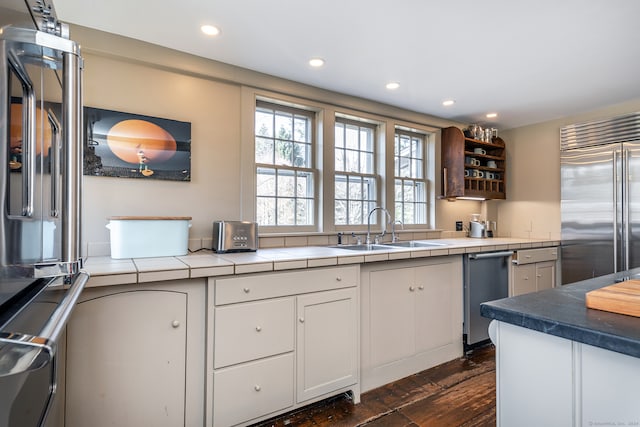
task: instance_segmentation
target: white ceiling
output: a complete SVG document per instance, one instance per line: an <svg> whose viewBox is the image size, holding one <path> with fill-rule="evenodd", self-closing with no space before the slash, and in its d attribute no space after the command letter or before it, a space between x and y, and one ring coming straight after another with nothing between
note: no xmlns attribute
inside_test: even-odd
<svg viewBox="0 0 640 427"><path fill-rule="evenodd" d="M111 0L107 1L53 0L60 20L142 40L204 57L319 87L453 120L491 124L501 128L511 128L584 112L640 97L640 0L397 0L393 1L375 0ZM214 24L223 31L215 38L204 36L199 29L202 24ZM324 68L312 69L306 62L315 55L326 60ZM388 81L398 81L401 87L394 91L384 89ZM453 107L442 107L442 101L451 98L457 100ZM498 112L498 118L489 120L484 116L489 112Z"/></svg>

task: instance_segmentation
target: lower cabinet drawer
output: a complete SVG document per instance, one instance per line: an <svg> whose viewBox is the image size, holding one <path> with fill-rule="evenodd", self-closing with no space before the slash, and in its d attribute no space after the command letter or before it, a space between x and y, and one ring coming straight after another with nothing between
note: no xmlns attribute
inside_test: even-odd
<svg viewBox="0 0 640 427"><path fill-rule="evenodd" d="M294 297L284 298L230 305L215 308L214 335L214 367L218 368L287 352L294 349L294 326L295 322L294 311Z"/></svg>
<svg viewBox="0 0 640 427"><path fill-rule="evenodd" d="M235 425L292 406L294 402L294 361L293 352L283 355L218 370L214 371L214 395L213 410L214 426L223 427Z"/></svg>
<svg viewBox="0 0 640 427"><path fill-rule="evenodd" d="M221 305L230 304L313 292L357 286L359 282L359 266L355 265L348 266L320 268L276 273L265 273L217 279L215 281L215 305Z"/></svg>
<svg viewBox="0 0 640 427"><path fill-rule="evenodd" d="M517 251L513 258L514 262L519 265L525 264L534 263L545 261L553 261L558 259L558 247L550 247L548 248L543 248L520 250Z"/></svg>

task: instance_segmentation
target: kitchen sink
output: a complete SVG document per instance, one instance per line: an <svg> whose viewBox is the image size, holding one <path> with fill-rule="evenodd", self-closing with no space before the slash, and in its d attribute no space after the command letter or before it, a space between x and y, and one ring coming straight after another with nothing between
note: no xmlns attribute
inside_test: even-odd
<svg viewBox="0 0 640 427"><path fill-rule="evenodd" d="M418 241L402 241L400 242L384 243L383 245L387 246L396 247L421 248L426 247L440 247L446 245L443 243L430 242Z"/></svg>
<svg viewBox="0 0 640 427"><path fill-rule="evenodd" d="M351 245L346 245L332 246L333 248L350 250L355 251L367 251L386 250L390 250L389 246L385 245L373 244L355 244Z"/></svg>

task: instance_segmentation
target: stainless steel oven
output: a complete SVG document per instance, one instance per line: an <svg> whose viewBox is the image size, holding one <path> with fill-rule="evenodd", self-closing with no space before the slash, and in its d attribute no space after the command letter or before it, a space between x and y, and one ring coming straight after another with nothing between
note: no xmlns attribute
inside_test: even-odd
<svg viewBox="0 0 640 427"><path fill-rule="evenodd" d="M64 348L59 344L63 341L66 322L88 278L85 273L79 273L70 287L65 284L67 278L39 279L31 283L11 301L3 304L0 338L0 426L23 427L44 425L47 420L51 426L61 425L59 414L48 417L56 401L59 397L58 390L60 379L60 366L64 364Z"/></svg>
<svg viewBox="0 0 640 427"><path fill-rule="evenodd" d="M78 45L68 38L68 28L55 20L55 11L49 0L3 0L0 6L0 427L24 427L57 424L55 417L48 417L57 395L59 367L64 365L62 341L67 320L88 278L81 270L80 241L80 208L82 161L82 116L81 79L82 61Z"/></svg>

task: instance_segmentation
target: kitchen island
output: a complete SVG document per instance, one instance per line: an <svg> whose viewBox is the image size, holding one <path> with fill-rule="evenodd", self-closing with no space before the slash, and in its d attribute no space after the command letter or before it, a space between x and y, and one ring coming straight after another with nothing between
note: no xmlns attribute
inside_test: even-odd
<svg viewBox="0 0 640 427"><path fill-rule="evenodd" d="M490 326L490 336L496 347L497 397L497 425L540 426L640 426L640 414L638 385L640 381L640 318L586 308L584 294L627 278L637 278L640 274L640 268L626 272L609 275L553 289L482 304L481 309L483 316L494 319Z"/></svg>

